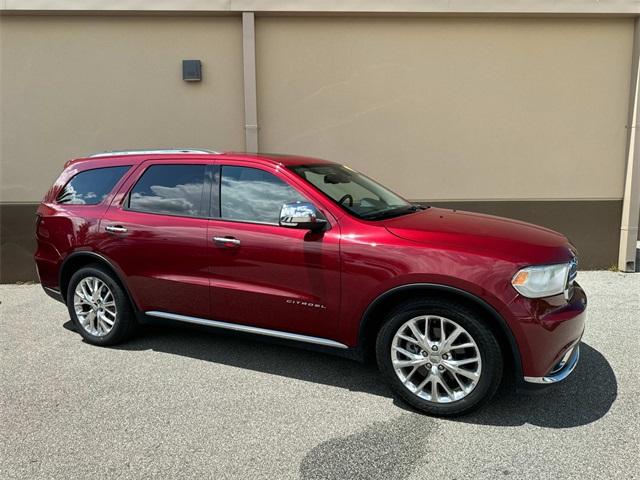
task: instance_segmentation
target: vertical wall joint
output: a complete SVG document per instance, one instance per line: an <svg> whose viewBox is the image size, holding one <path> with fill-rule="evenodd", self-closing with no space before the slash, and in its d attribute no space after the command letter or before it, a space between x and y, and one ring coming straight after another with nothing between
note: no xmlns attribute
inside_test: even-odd
<svg viewBox="0 0 640 480"><path fill-rule="evenodd" d="M242 12L242 22L243 66L244 94L245 130L245 150L248 152L258 152L257 99L256 73L255 34L255 17L253 12Z"/></svg>
<svg viewBox="0 0 640 480"><path fill-rule="evenodd" d="M638 227L640 212L640 133L637 128L640 123L640 71L639 67L640 61L640 16L635 21L631 79L629 109L628 136L626 173L623 200L618 268L622 271L633 271L637 270L636 259L636 254L638 238Z"/></svg>

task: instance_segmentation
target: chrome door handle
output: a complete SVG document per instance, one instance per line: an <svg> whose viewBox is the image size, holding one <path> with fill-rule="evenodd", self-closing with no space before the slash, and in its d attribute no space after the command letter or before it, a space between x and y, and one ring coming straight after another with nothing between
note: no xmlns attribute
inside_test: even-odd
<svg viewBox="0 0 640 480"><path fill-rule="evenodd" d="M213 242L222 246L233 247L240 246L241 241L237 239L232 237L221 237L215 236L217 237L213 237Z"/></svg>
<svg viewBox="0 0 640 480"><path fill-rule="evenodd" d="M106 232L117 233L125 233L127 232L127 228L122 226L116 225L109 225L105 227Z"/></svg>

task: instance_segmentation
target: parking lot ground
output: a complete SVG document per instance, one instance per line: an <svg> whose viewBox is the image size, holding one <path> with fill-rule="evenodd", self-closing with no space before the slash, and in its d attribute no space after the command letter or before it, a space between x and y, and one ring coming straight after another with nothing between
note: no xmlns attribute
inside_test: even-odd
<svg viewBox="0 0 640 480"><path fill-rule="evenodd" d="M0 285L0 413L1 417L0 478L185 478L318 479L617 478L640 478L640 275L608 272L580 272L579 280L589 294L589 315L579 367L565 383L542 394L526 395L501 392L491 405L471 415L451 420L432 418L414 412L392 398L373 367L332 356L201 329L161 327L145 328L144 334L117 348L100 348L85 344L72 329L64 306L48 298L37 285Z"/></svg>

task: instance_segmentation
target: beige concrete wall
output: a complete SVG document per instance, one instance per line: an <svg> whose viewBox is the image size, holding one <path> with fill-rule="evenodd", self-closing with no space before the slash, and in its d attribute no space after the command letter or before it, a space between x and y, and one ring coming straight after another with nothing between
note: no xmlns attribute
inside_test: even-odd
<svg viewBox="0 0 640 480"><path fill-rule="evenodd" d="M256 22L260 145L262 151L299 152L341 161L372 175L412 199L621 199L623 191L625 151L633 30L633 19L487 18L409 18L259 17Z"/></svg>
<svg viewBox="0 0 640 480"><path fill-rule="evenodd" d="M57 176L67 158L108 149L187 146L243 149L242 37L240 17L236 16L212 17L121 17L2 16L0 20L1 75L0 79L1 125L1 184L0 197L3 202L37 202ZM196 84L184 83L181 78L182 59L201 59L203 63L203 82Z"/></svg>

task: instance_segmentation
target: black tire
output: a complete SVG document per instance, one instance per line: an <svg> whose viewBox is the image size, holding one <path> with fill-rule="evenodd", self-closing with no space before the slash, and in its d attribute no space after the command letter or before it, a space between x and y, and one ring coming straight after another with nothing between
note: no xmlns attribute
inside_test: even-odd
<svg viewBox="0 0 640 480"><path fill-rule="evenodd" d="M116 278L106 269L98 265L92 265L81 268L72 275L67 290L67 305L70 316L78 333L89 343L100 346L108 346L115 345L124 341L132 336L135 331L137 324L134 312L127 294L123 289ZM107 285L113 295L117 311L116 317L113 325L110 330L106 335L102 336L93 335L82 326L75 311L74 302L74 293L78 284L82 280L88 277L95 277L99 279Z"/></svg>
<svg viewBox="0 0 640 480"><path fill-rule="evenodd" d="M501 383L503 368L503 360L498 342L491 330L483 322L480 314L467 307L443 300L426 298L403 303L391 311L387 316L386 321L378 333L376 341L376 356L379 369L395 394L415 408L427 414L438 416L453 416L468 413L489 401L495 393ZM409 320L422 315L433 315L447 318L464 328L476 343L480 354L482 368L475 388L463 398L447 403L433 402L420 397L405 387L394 370L391 355L392 341L397 331Z"/></svg>

